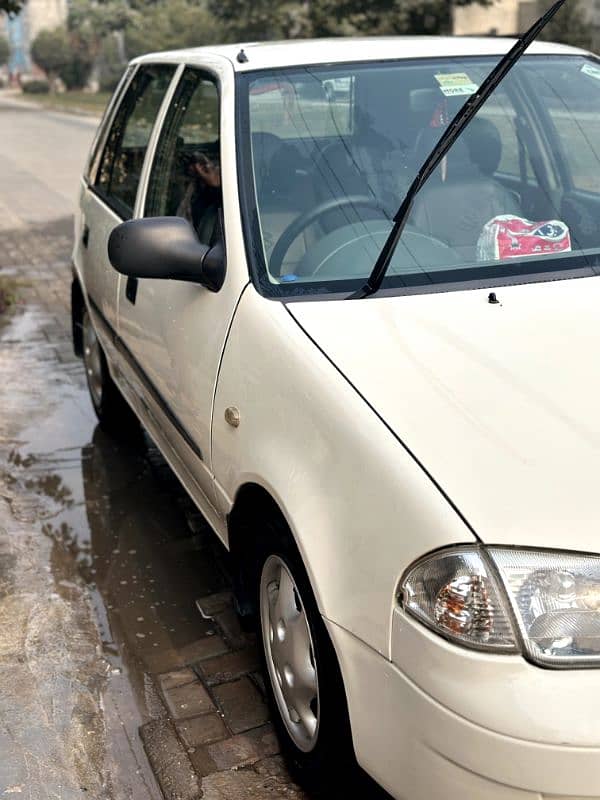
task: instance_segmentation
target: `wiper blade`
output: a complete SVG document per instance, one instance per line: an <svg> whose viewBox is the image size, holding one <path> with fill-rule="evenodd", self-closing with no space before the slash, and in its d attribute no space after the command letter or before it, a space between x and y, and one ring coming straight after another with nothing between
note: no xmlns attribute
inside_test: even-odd
<svg viewBox="0 0 600 800"><path fill-rule="evenodd" d="M378 291L385 277L395 250L402 234L418 193L463 131L531 44L539 35L567 0L557 0L517 42L486 78L476 92L469 97L446 130L424 163L410 187L396 215L392 229L365 284L346 299L361 299L372 295Z"/></svg>

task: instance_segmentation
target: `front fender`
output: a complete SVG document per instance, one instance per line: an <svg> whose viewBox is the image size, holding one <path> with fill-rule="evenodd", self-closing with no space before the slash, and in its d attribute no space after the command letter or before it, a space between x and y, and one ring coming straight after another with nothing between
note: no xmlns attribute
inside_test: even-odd
<svg viewBox="0 0 600 800"><path fill-rule="evenodd" d="M398 578L410 563L428 551L453 543L475 541L472 533L422 469L343 376L306 335L281 303L265 300L250 286L241 300L228 339L219 376L213 412L213 468L224 515L229 513L239 488L250 481L267 489L288 521L307 570L321 613L389 658L392 615ZM230 426L224 416L229 406L239 409L239 427Z"/></svg>

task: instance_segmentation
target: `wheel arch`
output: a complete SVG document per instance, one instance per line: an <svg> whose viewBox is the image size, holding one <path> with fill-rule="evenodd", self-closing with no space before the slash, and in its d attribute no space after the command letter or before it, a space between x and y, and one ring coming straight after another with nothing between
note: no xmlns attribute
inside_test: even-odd
<svg viewBox="0 0 600 800"><path fill-rule="evenodd" d="M239 612L244 616L254 615L255 605L252 583L253 571L256 567L256 561L253 555L258 549L256 545L260 538L260 528L259 521L266 519L277 520L282 524L289 535L289 539L295 548L307 574L315 597L319 595L306 559L303 555L294 526L281 504L268 489L261 484L249 481L241 485L237 490L232 508L227 517L228 535L228 543L234 570L234 586Z"/></svg>

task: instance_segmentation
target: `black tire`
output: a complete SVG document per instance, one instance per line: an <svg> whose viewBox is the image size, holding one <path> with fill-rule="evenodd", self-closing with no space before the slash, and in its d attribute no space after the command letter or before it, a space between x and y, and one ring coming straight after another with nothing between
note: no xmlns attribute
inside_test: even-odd
<svg viewBox="0 0 600 800"><path fill-rule="evenodd" d="M110 374L105 356L97 337L88 311L84 309L82 316L82 342L83 358L87 384L91 401L100 424L105 431L128 439L137 439L142 434L139 421L125 400Z"/></svg>
<svg viewBox="0 0 600 800"><path fill-rule="evenodd" d="M280 742L282 753L295 780L310 791L331 796L333 784L337 793L346 782L351 786L359 772L355 759L344 684L335 651L318 609L307 574L290 532L282 519L270 518L259 523L260 533L255 570L257 639L262 658L266 688L274 725ZM296 599L304 608L312 640L314 664L318 679L318 724L315 743L308 751L299 747L291 736L282 714L268 663L269 657L263 634L261 608L261 576L271 557L279 558L290 572L298 592Z"/></svg>

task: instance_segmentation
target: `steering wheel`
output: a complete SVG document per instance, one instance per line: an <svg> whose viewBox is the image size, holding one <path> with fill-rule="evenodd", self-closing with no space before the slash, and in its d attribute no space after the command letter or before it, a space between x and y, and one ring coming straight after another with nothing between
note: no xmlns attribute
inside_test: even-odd
<svg viewBox="0 0 600 800"><path fill-rule="evenodd" d="M286 254L297 237L308 227L322 216L334 210L338 210L348 207L370 208L378 211L382 217L387 218L387 216L375 198L361 195L335 198L322 202L313 208L305 212L289 224L279 237L273 249L269 262L269 270L273 276L279 277Z"/></svg>

